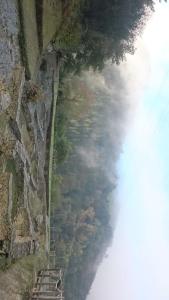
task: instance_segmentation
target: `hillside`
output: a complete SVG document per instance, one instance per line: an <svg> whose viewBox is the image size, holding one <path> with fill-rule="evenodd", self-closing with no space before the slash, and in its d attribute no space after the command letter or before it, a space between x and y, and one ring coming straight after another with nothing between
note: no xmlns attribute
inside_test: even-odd
<svg viewBox="0 0 169 300"><path fill-rule="evenodd" d="M51 247L56 253L56 260L66 268L65 285L65 293L66 299L76 299L80 300L85 299L96 273L97 269L112 238L117 212L115 193L115 188L117 184L116 164L120 154L122 142L125 130L125 119L128 106L126 99L123 96L123 92L117 94L115 87L116 83L122 81L119 69L114 66L108 65L101 74L92 71L83 73L79 76L74 76L65 80L62 86L62 92L60 92L57 104L56 123L56 138L54 155L51 212Z"/></svg>
<svg viewBox="0 0 169 300"><path fill-rule="evenodd" d="M28 6L24 6L25 12L21 11L17 1L6 0L0 2L0 25L1 29L0 42L0 73L1 77L0 82L0 283L1 287L0 292L0 299L6 299L11 300L22 299L33 283L36 272L41 268L47 265L49 246L48 234L49 230L48 226L49 222L46 185L48 185L48 160L47 151L49 147L50 127L51 114L53 103L53 82L58 80L57 74L58 64L56 57L56 53L43 52L43 58L37 60L37 51L34 51L34 59L31 54L32 61L29 60L29 46L23 42L30 39L27 21L28 13L31 13L32 22L31 33L35 43L37 40L37 31L32 31L36 25L36 18L35 7L32 0L29 3L29 9L34 11L28 11ZM22 14L22 21L25 22L25 27L21 29L21 12ZM21 49L21 37L24 48ZM23 39L23 29L25 29L25 34ZM27 63L23 64L28 58ZM11 283L10 289L9 282Z"/></svg>

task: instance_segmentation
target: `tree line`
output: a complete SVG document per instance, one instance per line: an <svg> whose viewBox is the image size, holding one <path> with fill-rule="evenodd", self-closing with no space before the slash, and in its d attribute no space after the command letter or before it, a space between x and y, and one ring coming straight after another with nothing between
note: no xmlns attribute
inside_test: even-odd
<svg viewBox="0 0 169 300"><path fill-rule="evenodd" d="M81 0L72 10L65 20L63 20L63 25L60 31L60 34L57 34L56 41L61 40L61 49L65 51L65 56L67 56L67 62L75 71L79 72L81 69L93 67L95 69L99 70L103 69L104 65L107 60L110 60L114 63L120 63L120 61L124 60L126 53L133 54L135 50L134 43L137 36L141 33L147 19L154 9L154 0L104 0L106 1L98 0ZM73 2L71 1L67 1L68 4Z"/></svg>

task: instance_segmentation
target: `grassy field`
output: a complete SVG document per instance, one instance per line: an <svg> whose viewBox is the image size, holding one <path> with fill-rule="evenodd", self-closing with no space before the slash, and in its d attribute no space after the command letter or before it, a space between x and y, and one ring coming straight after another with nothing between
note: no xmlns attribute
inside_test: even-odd
<svg viewBox="0 0 169 300"><path fill-rule="evenodd" d="M28 297L33 285L34 284L37 272L47 266L47 258L45 252L44 247L41 247L41 249L38 255L31 255L23 258L10 265L10 268L0 272L0 286L2 287L0 291L0 298L3 299L13 300L24 299L22 300L30 299L26 297ZM42 244L44 244L44 241L42 241ZM10 288L9 285L9 281L10 283Z"/></svg>
<svg viewBox="0 0 169 300"><path fill-rule="evenodd" d="M55 34L58 30L60 26L62 17L62 4L60 0L55 1L53 0L44 0L43 3L43 26L42 34L43 38L43 49L45 49L49 43L52 38L53 38Z"/></svg>
<svg viewBox="0 0 169 300"><path fill-rule="evenodd" d="M22 59L27 71L27 76L34 79L36 75L37 66L39 62L41 51L45 49L51 40L59 29L61 23L62 15L62 4L60 0L56 1L52 0L41 0L40 4L41 6L36 5L35 0L19 0L19 4L21 25L20 44L22 55Z"/></svg>
<svg viewBox="0 0 169 300"><path fill-rule="evenodd" d="M33 78L35 74L36 68L40 54L39 47L38 35L36 17L36 13L35 0L19 0L20 6L20 11L21 23L23 33L20 39L21 39L20 42L22 50L22 56L24 56L24 63L26 66L28 70L27 71L30 77Z"/></svg>

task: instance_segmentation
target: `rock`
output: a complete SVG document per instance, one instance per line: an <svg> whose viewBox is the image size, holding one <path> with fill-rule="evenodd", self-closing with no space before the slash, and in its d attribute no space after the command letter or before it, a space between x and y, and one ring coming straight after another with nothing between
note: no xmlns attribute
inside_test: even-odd
<svg viewBox="0 0 169 300"><path fill-rule="evenodd" d="M17 123L11 116L9 119L9 125L13 134L16 138L18 140L21 142L21 133Z"/></svg>
<svg viewBox="0 0 169 300"><path fill-rule="evenodd" d="M36 216L36 221L39 228L43 223L44 221L44 216L39 214L39 215Z"/></svg>
<svg viewBox="0 0 169 300"><path fill-rule="evenodd" d="M0 91L0 113L1 113L7 109L11 102L11 98L9 93L8 92L3 90L4 91Z"/></svg>

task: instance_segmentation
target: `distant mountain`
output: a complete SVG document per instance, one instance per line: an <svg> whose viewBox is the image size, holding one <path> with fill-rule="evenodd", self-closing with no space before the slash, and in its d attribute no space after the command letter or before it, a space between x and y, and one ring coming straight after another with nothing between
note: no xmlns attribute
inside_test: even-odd
<svg viewBox="0 0 169 300"><path fill-rule="evenodd" d="M98 267L111 240L112 239L116 205L114 205L114 190L117 184L116 167L116 163L120 153L125 124L125 118L127 107L123 94L123 88L120 82L121 78L118 68L111 66L107 66L102 74L90 72L85 72L80 76L69 77L63 82L58 101L56 125L56 135L54 165L53 187L52 192L53 211L51 219L52 223L52 227L55 227L53 247L56 252L56 258L62 257L63 264L66 265L65 286L65 300L81 300L85 299L89 291ZM58 159L61 157L60 150L62 154L65 146L69 148L69 155L65 155L65 161ZM60 149L61 140L64 141L64 148Z"/></svg>

